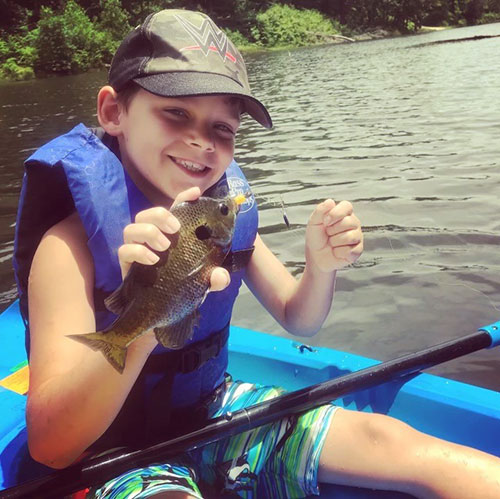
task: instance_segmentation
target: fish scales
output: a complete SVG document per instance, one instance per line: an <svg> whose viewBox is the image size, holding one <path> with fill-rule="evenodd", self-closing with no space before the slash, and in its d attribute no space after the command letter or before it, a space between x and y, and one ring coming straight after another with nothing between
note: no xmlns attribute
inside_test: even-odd
<svg viewBox="0 0 500 499"><path fill-rule="evenodd" d="M230 249L236 217L241 201L228 197L221 199L202 197L195 201L178 204L171 211L179 221L181 228L171 239L171 246L167 251L157 254L161 257L156 265L143 265L135 262L120 287L107 298L105 303L109 310L119 316L106 330L94 333L71 335L69 337L103 353L106 358L119 372L123 372L128 346L153 328L157 339L165 348L181 349L192 336L194 328L198 321L198 310L208 291L212 270L221 265Z"/></svg>

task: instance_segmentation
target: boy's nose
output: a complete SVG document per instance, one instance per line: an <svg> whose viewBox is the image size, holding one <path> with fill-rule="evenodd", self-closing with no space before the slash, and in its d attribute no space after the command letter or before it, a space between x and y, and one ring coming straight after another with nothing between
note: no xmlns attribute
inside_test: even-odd
<svg viewBox="0 0 500 499"><path fill-rule="evenodd" d="M207 131L201 130L195 129L197 130L192 130L187 139L188 143L193 147L209 152L213 152L215 149L215 144L212 135Z"/></svg>

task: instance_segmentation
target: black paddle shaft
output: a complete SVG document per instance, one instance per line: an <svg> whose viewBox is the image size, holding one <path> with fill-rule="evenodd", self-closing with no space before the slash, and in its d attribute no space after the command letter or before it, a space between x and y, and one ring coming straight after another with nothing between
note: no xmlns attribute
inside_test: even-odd
<svg viewBox="0 0 500 499"><path fill-rule="evenodd" d="M143 467L155 462L160 462L180 453L198 448L213 442L266 424L285 417L312 409L353 392L368 388L409 375L433 366L490 346L492 342L491 336L485 331L480 330L473 334L435 346L389 361L385 362L275 398L233 413L229 413L213 420L204 427L193 432L142 450L110 455L74 465L46 476L0 492L0 499L27 498L59 498L90 486L100 484L128 470L138 467Z"/></svg>

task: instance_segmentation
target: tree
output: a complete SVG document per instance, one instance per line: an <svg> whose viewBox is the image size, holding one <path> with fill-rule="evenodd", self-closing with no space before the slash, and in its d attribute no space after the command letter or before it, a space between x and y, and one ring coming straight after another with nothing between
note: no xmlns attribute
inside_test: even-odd
<svg viewBox="0 0 500 499"><path fill-rule="evenodd" d="M48 7L42 7L40 19L38 23L39 33L37 41L38 54L37 69L45 72L66 73L84 71L99 64L102 60L102 47L104 43L104 35L96 30L81 6L73 0L69 0L62 11L57 13Z"/></svg>
<svg viewBox="0 0 500 499"><path fill-rule="evenodd" d="M102 9L98 17L98 21L97 25L99 29L108 33L114 41L121 41L132 28L129 23L130 18L130 14L125 10L123 8L120 0L107 0L103 2Z"/></svg>
<svg viewBox="0 0 500 499"><path fill-rule="evenodd" d="M464 13L464 17L468 25L472 25L476 24L483 14L484 10L484 0L471 0L467 6Z"/></svg>

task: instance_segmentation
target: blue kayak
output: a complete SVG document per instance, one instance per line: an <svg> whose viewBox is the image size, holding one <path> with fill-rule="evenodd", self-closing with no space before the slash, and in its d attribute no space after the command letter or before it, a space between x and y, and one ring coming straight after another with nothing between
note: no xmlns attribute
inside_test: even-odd
<svg viewBox="0 0 500 499"><path fill-rule="evenodd" d="M444 439L470 446L500 456L500 393L475 386L427 374L418 374L346 395L334 402L340 406L360 411L384 413L404 421L422 431ZM232 326L229 343L229 370L234 378L264 384L281 385L291 392L378 364L376 360L327 348L312 347L290 340ZM14 303L0 315L1 332L0 343L0 406L2 410L0 421L0 491L21 482L48 473L50 469L35 465L24 466L24 473L19 475L20 464L29 461L26 444L25 411L28 371L24 342L24 326L19 313L18 302ZM403 494L338 486L322 485L321 497L359 498L364 497L407 497Z"/></svg>

